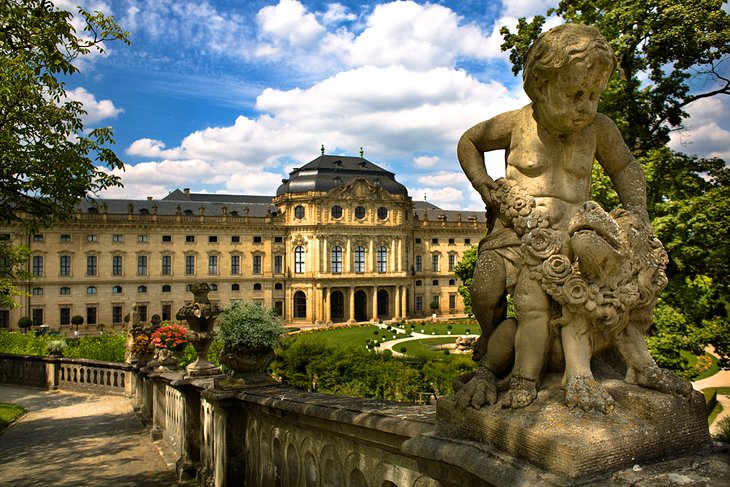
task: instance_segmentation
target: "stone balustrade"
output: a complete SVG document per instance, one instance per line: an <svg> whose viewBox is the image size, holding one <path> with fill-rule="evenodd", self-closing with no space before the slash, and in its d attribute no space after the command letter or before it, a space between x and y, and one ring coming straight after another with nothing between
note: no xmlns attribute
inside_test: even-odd
<svg viewBox="0 0 730 487"><path fill-rule="evenodd" d="M184 377L182 373L160 373L129 365L82 360L0 355L0 382L73 390L101 394L126 394L153 437L167 442L177 456L177 469L181 478L195 479L198 485L221 487L230 485L273 486L403 487L552 486L584 485L613 485L607 477L588 480L570 478L546 471L514 457L497 452L486 445L462 439L445 438L438 435L454 436L436 426L436 407L304 392L278 384L242 389L217 389L213 378Z"/></svg>

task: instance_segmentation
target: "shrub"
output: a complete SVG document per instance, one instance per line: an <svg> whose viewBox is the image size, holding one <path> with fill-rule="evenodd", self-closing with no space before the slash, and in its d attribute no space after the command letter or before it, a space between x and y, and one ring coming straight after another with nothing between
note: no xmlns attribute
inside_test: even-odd
<svg viewBox="0 0 730 487"><path fill-rule="evenodd" d="M730 416L727 416L718 421L717 430L717 434L713 435L713 439L721 442L730 444Z"/></svg>
<svg viewBox="0 0 730 487"><path fill-rule="evenodd" d="M274 310L268 309L254 303L243 303L237 302L220 314L219 321L220 329L218 334L225 351L260 350L272 349L278 345L285 331L281 323L281 319Z"/></svg>
<svg viewBox="0 0 730 487"><path fill-rule="evenodd" d="M27 331L32 325L32 321L29 317L25 316L19 319L18 324L19 327Z"/></svg>
<svg viewBox="0 0 730 487"><path fill-rule="evenodd" d="M444 349L443 352L444 355L450 355L450 351L448 349Z"/></svg>
<svg viewBox="0 0 730 487"><path fill-rule="evenodd" d="M405 354L407 349L405 348L407 347L403 346L400 348L400 352L404 354Z"/></svg>
<svg viewBox="0 0 730 487"><path fill-rule="evenodd" d="M63 340L52 340L46 343L46 349L49 355L56 356L62 356L64 351L67 347L67 343Z"/></svg>
<svg viewBox="0 0 730 487"><path fill-rule="evenodd" d="M100 336L85 336L75 340L69 340L69 345L64 351L64 356L70 358L82 358L92 360L115 362L123 362L125 357L127 334L108 333Z"/></svg>

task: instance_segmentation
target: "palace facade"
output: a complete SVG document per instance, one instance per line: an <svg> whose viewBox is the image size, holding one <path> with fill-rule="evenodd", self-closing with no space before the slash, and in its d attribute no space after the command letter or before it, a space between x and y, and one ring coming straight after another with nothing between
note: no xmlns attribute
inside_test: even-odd
<svg viewBox="0 0 730 487"><path fill-rule="evenodd" d="M289 323L331 323L399 319L464 313L453 268L467 249L478 243L486 230L483 211L446 211L425 202L414 202L392 173L361 157L323 155L292 171L273 197L190 193L178 189L162 199L83 201L74 220L28 235L21 226L0 228L0 238L27 245L32 253L27 268L35 278L21 285L28 295L18 298L18 309L0 309L0 327L16 327L20 318L28 315L35 325L69 325L73 315L81 315L87 325L121 325L135 302L143 322L158 314L163 320L173 319L177 309L193 298L189 291L194 282L208 282L211 288L210 298L224 307L237 300L257 302L274 309Z"/></svg>

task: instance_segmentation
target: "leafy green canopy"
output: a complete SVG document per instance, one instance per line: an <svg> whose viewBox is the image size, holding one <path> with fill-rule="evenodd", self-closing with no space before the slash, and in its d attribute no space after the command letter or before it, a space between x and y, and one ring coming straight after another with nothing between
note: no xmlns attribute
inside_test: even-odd
<svg viewBox="0 0 730 487"><path fill-rule="evenodd" d="M33 228L71 217L79 200L87 195L109 187L121 185L120 179L104 169L123 169L123 164L108 146L113 143L111 128L107 127L85 131L82 120L85 112L81 103L67 98L64 79L79 71L74 61L93 52L104 53L104 41L115 39L128 43L128 32L123 32L113 19L98 12L91 14L79 8L78 14L85 24L81 34L72 27L72 13L57 9L50 0L2 0L0 4L0 223L16 221Z"/></svg>
<svg viewBox="0 0 730 487"><path fill-rule="evenodd" d="M730 95L730 79L721 71L730 51L730 16L722 9L723 0L562 0L555 9L548 9L547 16L557 14L569 22L583 23L597 27L612 46L618 61L618 72L611 78L599 105L599 110L614 120L636 156L646 153L649 149L662 147L668 142L670 130L680 127L687 116L685 107L696 100L717 95ZM541 31L546 17L536 16L530 23L523 18L519 20L516 34L505 27L501 30L505 40L501 48L509 51L515 75L522 69L525 53Z"/></svg>

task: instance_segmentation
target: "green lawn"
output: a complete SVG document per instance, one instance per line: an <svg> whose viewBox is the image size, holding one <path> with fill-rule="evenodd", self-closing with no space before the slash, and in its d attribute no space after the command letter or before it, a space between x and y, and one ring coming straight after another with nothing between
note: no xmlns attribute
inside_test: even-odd
<svg viewBox="0 0 730 487"><path fill-rule="evenodd" d="M21 416L25 414L26 410L19 406L12 404L4 403L0 403L0 431L4 430L8 425Z"/></svg>
<svg viewBox="0 0 730 487"><path fill-rule="evenodd" d="M435 350L431 348L444 344L454 343L457 337L443 337L441 338L414 339L399 343L393 347L394 350L400 352L401 348L405 346L407 355L421 357L429 359L442 359L447 358L442 350ZM450 354L449 358L458 355L456 354ZM463 354L467 357L471 357L471 354Z"/></svg>
<svg viewBox="0 0 730 487"><path fill-rule="evenodd" d="M368 325L366 326L359 326L343 328L336 328L325 330L320 330L295 336L315 337L323 340L329 344L335 346L350 345L358 347L365 346L367 340L374 341L376 338L379 342L383 336L388 340L393 340L393 333L388 330L380 328L374 325ZM396 338L402 338L406 335L398 334Z"/></svg>

